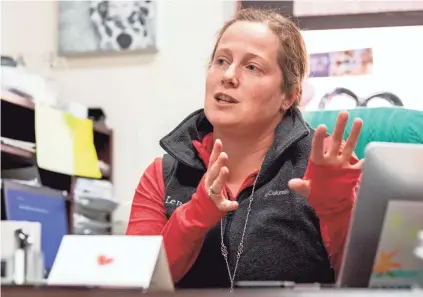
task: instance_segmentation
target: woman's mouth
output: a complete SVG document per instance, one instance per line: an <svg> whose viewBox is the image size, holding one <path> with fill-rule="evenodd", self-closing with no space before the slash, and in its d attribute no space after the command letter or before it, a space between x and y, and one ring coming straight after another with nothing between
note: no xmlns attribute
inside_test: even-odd
<svg viewBox="0 0 423 297"><path fill-rule="evenodd" d="M234 98L226 94L222 93L217 93L214 97L218 102L225 103L238 103L238 101Z"/></svg>

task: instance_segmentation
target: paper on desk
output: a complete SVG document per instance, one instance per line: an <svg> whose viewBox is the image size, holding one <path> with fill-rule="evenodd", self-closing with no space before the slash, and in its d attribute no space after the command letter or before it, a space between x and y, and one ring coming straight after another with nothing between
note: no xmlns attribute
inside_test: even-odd
<svg viewBox="0 0 423 297"><path fill-rule="evenodd" d="M37 149L36 155L38 166L44 169L70 175L74 175L86 177L100 178L101 174L98 163L98 159L94 144L93 129L93 125L91 120L78 118L68 113L40 104L36 104L35 111L35 130Z"/></svg>

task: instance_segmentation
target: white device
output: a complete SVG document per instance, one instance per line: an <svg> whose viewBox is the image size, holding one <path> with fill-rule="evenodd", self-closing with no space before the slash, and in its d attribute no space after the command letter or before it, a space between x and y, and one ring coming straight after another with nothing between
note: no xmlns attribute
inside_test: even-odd
<svg viewBox="0 0 423 297"><path fill-rule="evenodd" d="M64 235L62 241L47 281L48 285L112 287L139 288L144 291L174 291L174 287L164 248L162 236L131 236L109 235Z"/></svg>

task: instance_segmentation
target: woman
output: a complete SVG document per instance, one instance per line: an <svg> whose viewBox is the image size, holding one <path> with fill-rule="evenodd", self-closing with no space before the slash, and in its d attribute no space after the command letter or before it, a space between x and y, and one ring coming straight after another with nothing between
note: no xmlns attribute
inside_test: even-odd
<svg viewBox="0 0 423 297"><path fill-rule="evenodd" d="M133 202L127 235L162 235L173 279L178 287L233 287L236 280L282 280L300 282L333 282L339 268L362 162L352 156L362 125L360 120L355 120L349 137L341 151L342 136L349 116L346 112L340 114L333 136L329 139L323 126L314 131L305 123L297 107L301 92L301 86L307 71L307 55L304 42L298 29L291 21L273 12L253 9L243 10L222 28L212 54L207 76L204 110L195 111L159 142L168 154L155 160L141 177Z"/></svg>

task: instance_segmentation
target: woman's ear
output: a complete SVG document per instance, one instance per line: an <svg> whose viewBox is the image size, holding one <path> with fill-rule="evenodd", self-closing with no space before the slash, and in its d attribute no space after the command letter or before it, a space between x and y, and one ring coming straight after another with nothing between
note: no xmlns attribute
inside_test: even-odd
<svg viewBox="0 0 423 297"><path fill-rule="evenodd" d="M293 92L289 94L284 94L282 95L281 106L280 108L281 112L288 110L294 104L297 99L297 95L296 92Z"/></svg>
<svg viewBox="0 0 423 297"><path fill-rule="evenodd" d="M285 102L284 104L285 100L285 95L283 94L281 95L280 106L279 111L282 113L284 113L285 109L284 106Z"/></svg>

